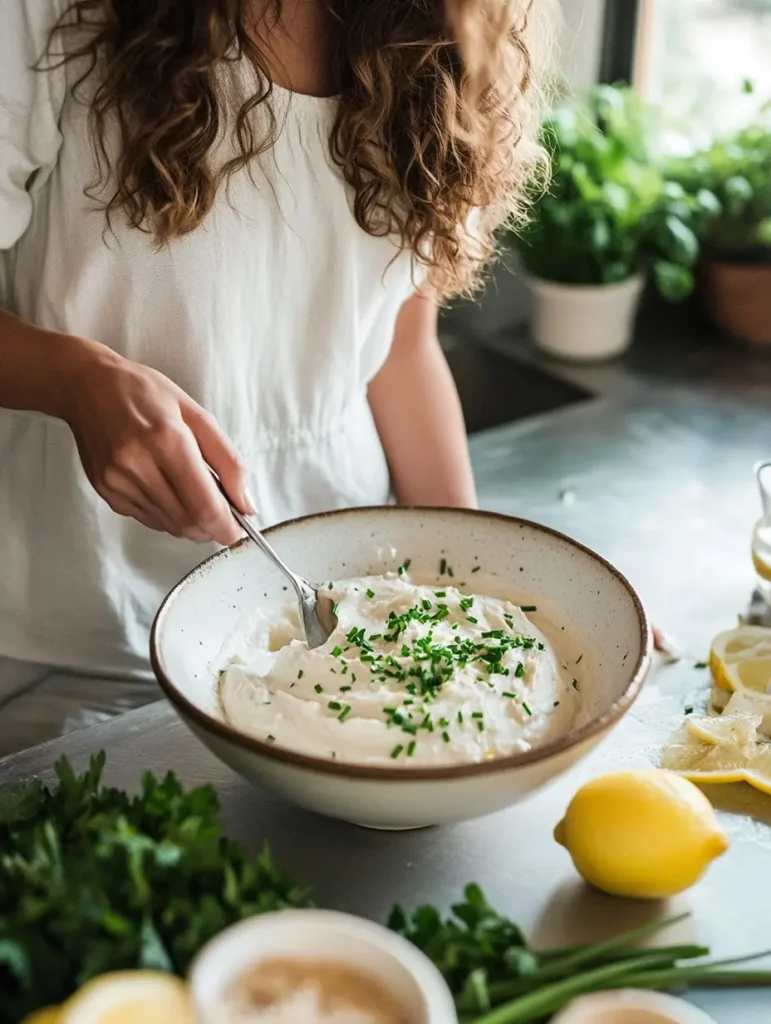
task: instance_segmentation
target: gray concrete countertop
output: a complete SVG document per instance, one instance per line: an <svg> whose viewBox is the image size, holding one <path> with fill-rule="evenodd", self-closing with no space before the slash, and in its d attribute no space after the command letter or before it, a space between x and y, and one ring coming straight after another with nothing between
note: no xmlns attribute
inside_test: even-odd
<svg viewBox="0 0 771 1024"><path fill-rule="evenodd" d="M559 368L600 397L553 414L499 428L472 438L472 451L483 507L545 522L588 544L616 563L638 588L654 622L700 659L716 631L732 626L751 593L750 532L760 510L752 471L754 460L771 455L771 363L724 349L682 346L664 359L660 342L647 353L637 350L626 363L600 368ZM478 881L495 904L524 926L536 942L562 943L608 933L672 909L615 900L587 891L578 881L566 854L552 839L552 829L580 781L609 768L652 763L658 746L706 686L705 673L685 659L655 673L638 704L603 747L569 774L520 805L485 819L452 827L401 834L382 834L315 817L251 788L208 754L164 704L157 704L0 761L0 782L50 773L55 760L64 753L79 766L97 749L108 750L108 780L133 789L142 770L175 770L186 783L212 782L218 789L229 831L255 846L269 838L278 858L300 881L315 885L318 902L383 920L393 902L451 904L467 881ZM733 843L729 854L713 865L704 880L675 904L694 913L679 932L711 946L715 955L733 956L771 946L771 799L743 786L718 787L713 794ZM696 992L692 997L721 1024L761 1024L771 1019L771 994L767 991ZM518 358L537 358L505 337L499 345L515 344Z"/></svg>

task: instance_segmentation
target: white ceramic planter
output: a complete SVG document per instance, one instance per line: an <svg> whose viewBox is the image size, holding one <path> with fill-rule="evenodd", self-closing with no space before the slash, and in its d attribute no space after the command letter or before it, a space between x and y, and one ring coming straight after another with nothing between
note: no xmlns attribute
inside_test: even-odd
<svg viewBox="0 0 771 1024"><path fill-rule="evenodd" d="M532 298L532 334L539 347L551 355L570 361L597 361L611 358L625 351L631 345L634 322L644 282L641 274L619 284L601 285L565 285L537 279L530 279Z"/></svg>

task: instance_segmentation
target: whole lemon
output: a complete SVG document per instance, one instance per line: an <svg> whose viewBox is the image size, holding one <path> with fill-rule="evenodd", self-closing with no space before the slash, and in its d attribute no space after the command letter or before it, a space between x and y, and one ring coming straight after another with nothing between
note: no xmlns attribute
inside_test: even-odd
<svg viewBox="0 0 771 1024"><path fill-rule="evenodd" d="M697 787L677 774L657 769L622 771L601 776L583 785L574 796L563 819L555 829L555 839L568 850L578 872L591 885L613 895L637 898L660 899L672 896L689 888L702 876L711 861L725 852L729 844L710 803Z"/></svg>

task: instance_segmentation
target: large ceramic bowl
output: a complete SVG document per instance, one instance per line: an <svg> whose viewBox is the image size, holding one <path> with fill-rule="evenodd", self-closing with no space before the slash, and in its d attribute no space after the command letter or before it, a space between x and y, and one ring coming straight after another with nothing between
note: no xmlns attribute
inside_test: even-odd
<svg viewBox="0 0 771 1024"><path fill-rule="evenodd" d="M160 609L152 631L151 656L160 685L187 725L218 758L250 781L294 803L329 816L379 828L410 828L468 819L496 811L523 798L569 768L598 744L628 710L642 686L650 661L650 631L641 603L629 583L607 562L583 546L541 525L492 514L451 510L377 508L337 512L291 521L266 532L284 560L312 579L323 580L386 572L411 559L411 572L434 574L443 559L453 565L455 581L473 583L492 573L514 599L523 592L534 596L585 640L590 655L581 675L581 694L585 709L584 718L570 733L531 751L481 763L425 768L349 764L303 755L240 733L219 717L216 687L222 647L242 616L259 606L282 606L288 598L286 582L252 543L244 541L209 558L175 587Z"/></svg>

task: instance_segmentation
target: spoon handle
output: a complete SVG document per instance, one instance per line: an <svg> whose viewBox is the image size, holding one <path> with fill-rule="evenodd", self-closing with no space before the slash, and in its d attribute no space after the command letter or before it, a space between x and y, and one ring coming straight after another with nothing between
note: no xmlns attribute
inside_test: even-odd
<svg viewBox="0 0 771 1024"><path fill-rule="evenodd" d="M216 484L228 504L235 519L247 535L280 570L292 583L298 595L301 599L305 596L303 582L296 575L283 561L257 528L253 524L250 518L241 512L229 497L217 475L211 471Z"/></svg>

